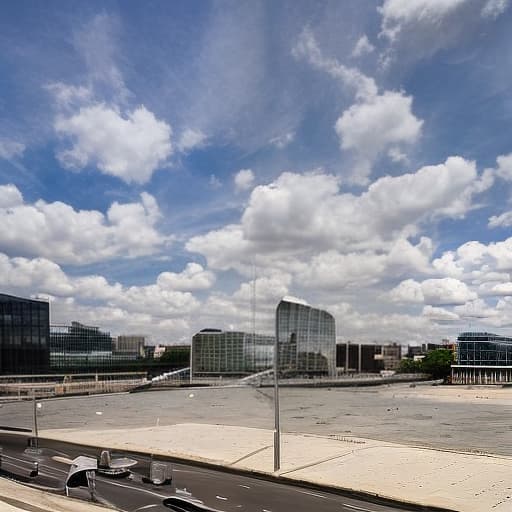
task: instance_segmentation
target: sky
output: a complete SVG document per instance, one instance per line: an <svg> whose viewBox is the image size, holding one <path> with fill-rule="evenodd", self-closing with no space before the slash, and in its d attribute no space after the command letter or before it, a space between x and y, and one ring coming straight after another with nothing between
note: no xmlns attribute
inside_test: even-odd
<svg viewBox="0 0 512 512"><path fill-rule="evenodd" d="M338 341L417 343L455 338L459 332L473 329L512 335L512 9L510 0L350 0L124 1L17 1L0 5L0 292L49 299L53 325L78 321L118 334L143 333L153 343L188 343L195 332L206 327L272 333L276 304L285 294L298 297L335 315Z"/></svg>

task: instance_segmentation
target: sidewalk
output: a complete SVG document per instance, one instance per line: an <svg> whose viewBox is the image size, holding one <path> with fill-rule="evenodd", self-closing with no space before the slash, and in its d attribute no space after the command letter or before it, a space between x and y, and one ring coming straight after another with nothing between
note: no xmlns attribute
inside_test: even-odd
<svg viewBox="0 0 512 512"><path fill-rule="evenodd" d="M3 512L76 512L112 512L112 509L107 508L97 505L38 490L1 478L0 481L0 510Z"/></svg>
<svg viewBox="0 0 512 512"><path fill-rule="evenodd" d="M512 508L512 457L444 451L350 437L324 437L305 434L282 434L281 469L277 474L290 479L374 494L406 502L442 507L463 512L509 512ZM40 433L42 437L109 448L148 452L269 474L273 474L273 432L269 430L205 424L178 424L169 426L117 430L85 431L71 429L61 430L47 430Z"/></svg>

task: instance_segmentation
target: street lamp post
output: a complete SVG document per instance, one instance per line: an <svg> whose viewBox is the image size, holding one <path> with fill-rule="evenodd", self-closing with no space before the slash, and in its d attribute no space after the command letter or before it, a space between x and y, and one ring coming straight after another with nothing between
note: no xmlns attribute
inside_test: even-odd
<svg viewBox="0 0 512 512"><path fill-rule="evenodd" d="M274 441L274 473L280 469L280 420L279 397L278 375L279 373L279 307L276 313L276 331L274 353L274 400L275 418Z"/></svg>
<svg viewBox="0 0 512 512"><path fill-rule="evenodd" d="M37 402L35 394L34 393L33 400L33 410L34 438L35 436L34 442L35 446L34 447L36 451L39 449L38 431L37 412L38 409L41 409L42 405L42 404Z"/></svg>

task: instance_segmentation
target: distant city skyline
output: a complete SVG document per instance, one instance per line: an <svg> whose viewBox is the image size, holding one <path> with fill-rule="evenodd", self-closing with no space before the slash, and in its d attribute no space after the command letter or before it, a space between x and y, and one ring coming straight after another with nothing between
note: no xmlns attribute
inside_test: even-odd
<svg viewBox="0 0 512 512"><path fill-rule="evenodd" d="M469 329L506 334L512 332L512 210L510 204L512 180L512 54L512 9L509 0L410 1L325 1L287 0L176 2L92 2L4 2L0 8L0 277L1 293L50 298L52 323L65 325L74 320L108 329L114 334L145 333L151 343L188 341L204 326L253 332L252 303L256 302L256 332L272 335L276 305L284 295L298 296L331 313L336 321L338 341L419 343L451 338Z"/></svg>

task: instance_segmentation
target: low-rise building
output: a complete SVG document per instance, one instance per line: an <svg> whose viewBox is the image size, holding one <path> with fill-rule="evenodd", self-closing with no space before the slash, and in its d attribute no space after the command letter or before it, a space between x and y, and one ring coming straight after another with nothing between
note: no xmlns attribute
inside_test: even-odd
<svg viewBox="0 0 512 512"><path fill-rule="evenodd" d="M463 332L458 336L456 345L455 362L452 366L451 382L455 384L499 384L512 382L512 337L508 337L486 332Z"/></svg>

